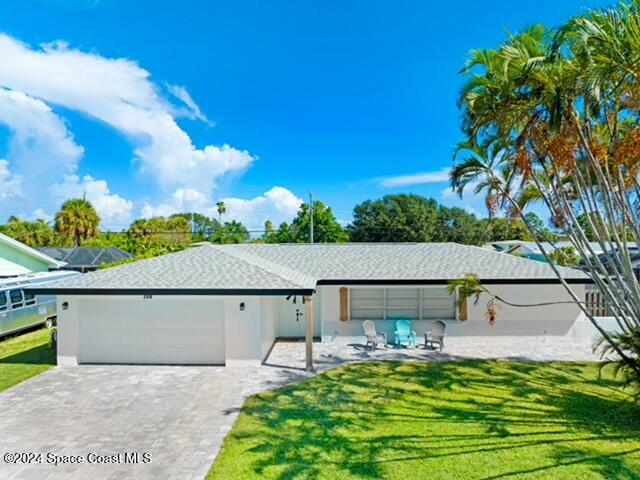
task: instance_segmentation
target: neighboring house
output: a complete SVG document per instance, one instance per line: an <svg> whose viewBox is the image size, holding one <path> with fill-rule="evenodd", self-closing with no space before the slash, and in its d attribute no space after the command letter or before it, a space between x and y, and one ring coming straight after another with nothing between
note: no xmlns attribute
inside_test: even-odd
<svg viewBox="0 0 640 480"><path fill-rule="evenodd" d="M534 241L507 240L488 243L485 247L502 253L506 253L523 257L542 262L547 262L539 246ZM556 242L542 242L543 247L548 254L559 248L570 247L574 247L570 241L558 241ZM590 242L588 247L597 255L601 255L604 253L599 242ZM628 242L628 247L630 252L638 252L638 248L634 242Z"/></svg>
<svg viewBox="0 0 640 480"><path fill-rule="evenodd" d="M45 272L63 267L64 263L53 258L10 237L0 233L0 277L12 277L37 272Z"/></svg>
<svg viewBox="0 0 640 480"><path fill-rule="evenodd" d="M420 337L433 320L445 320L449 335L570 335L576 321L584 321L579 308L570 302L536 308L501 307L495 326L490 326L485 316L486 297L457 309L455 296L449 296L445 289L449 281L473 272L496 293L519 303L566 301L571 299L547 264L455 243L355 244L266 244L208 245L91 273L49 286L31 288L37 294L58 294L58 363L65 366L87 363L194 364L258 365L266 358L277 337L307 338L307 367L312 361L312 336L328 341L335 336L362 335L362 320L373 319L379 330L392 334L396 318L409 318ZM564 277L572 286L579 298L583 298L587 276L578 270L560 267ZM532 338L532 348L539 344Z"/></svg>
<svg viewBox="0 0 640 480"><path fill-rule="evenodd" d="M43 253L57 260L65 263L63 270L72 270L84 273L96 270L102 265L121 261L131 259L133 255L117 247L73 247L69 248L57 247L46 247L38 249Z"/></svg>

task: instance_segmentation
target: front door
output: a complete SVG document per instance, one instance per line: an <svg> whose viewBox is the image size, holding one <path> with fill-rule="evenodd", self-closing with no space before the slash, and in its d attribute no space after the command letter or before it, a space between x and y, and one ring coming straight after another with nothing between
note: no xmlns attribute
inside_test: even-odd
<svg viewBox="0 0 640 480"><path fill-rule="evenodd" d="M296 299L296 303L293 303L293 296L288 300L282 299L281 303L279 325L279 337L288 338L300 338L305 336L306 322L305 310L306 306L302 302L302 297L298 296Z"/></svg>

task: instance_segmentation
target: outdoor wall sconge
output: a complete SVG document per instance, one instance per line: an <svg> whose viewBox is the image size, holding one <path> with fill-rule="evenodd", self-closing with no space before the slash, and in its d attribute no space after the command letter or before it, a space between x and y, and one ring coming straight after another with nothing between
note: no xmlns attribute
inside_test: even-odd
<svg viewBox="0 0 640 480"><path fill-rule="evenodd" d="M63 310L67 310L69 305L68 302L63 302L62 305L61 304Z"/></svg>
<svg viewBox="0 0 640 480"><path fill-rule="evenodd" d="M243 302L242 301L239 305L239 309L240 311L244 311L245 309L245 303Z"/></svg>

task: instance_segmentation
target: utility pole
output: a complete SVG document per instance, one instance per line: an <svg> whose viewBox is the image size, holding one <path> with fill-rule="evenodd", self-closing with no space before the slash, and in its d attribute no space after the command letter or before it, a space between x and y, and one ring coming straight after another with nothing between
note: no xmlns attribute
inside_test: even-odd
<svg viewBox="0 0 640 480"><path fill-rule="evenodd" d="M313 244L314 242L314 207L312 194L310 191L309 196L310 203L309 201L310 224L310 243Z"/></svg>

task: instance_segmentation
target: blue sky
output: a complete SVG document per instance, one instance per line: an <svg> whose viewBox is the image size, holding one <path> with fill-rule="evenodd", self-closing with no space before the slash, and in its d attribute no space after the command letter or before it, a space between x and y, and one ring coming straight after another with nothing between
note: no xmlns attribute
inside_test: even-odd
<svg viewBox="0 0 640 480"><path fill-rule="evenodd" d="M482 213L482 201L470 195L462 201L446 193L445 169L451 164L451 151L460 137L456 96L461 84L458 72L469 49L495 46L505 35L537 21L554 26L585 8L607 5L612 2L577 0L539 0L535 2L473 1L430 2L424 1L227 1L24 0L0 2L0 55L5 59L0 76L0 219L16 213L28 217L52 215L65 197L84 193L99 206L106 228L124 228L132 218L194 208L211 213L216 200L226 199L230 214L256 229L266 219L288 220L309 192L332 207L339 219L349 221L354 204L389 193L414 192ZM394 181L389 178L426 173L422 177Z"/></svg>

